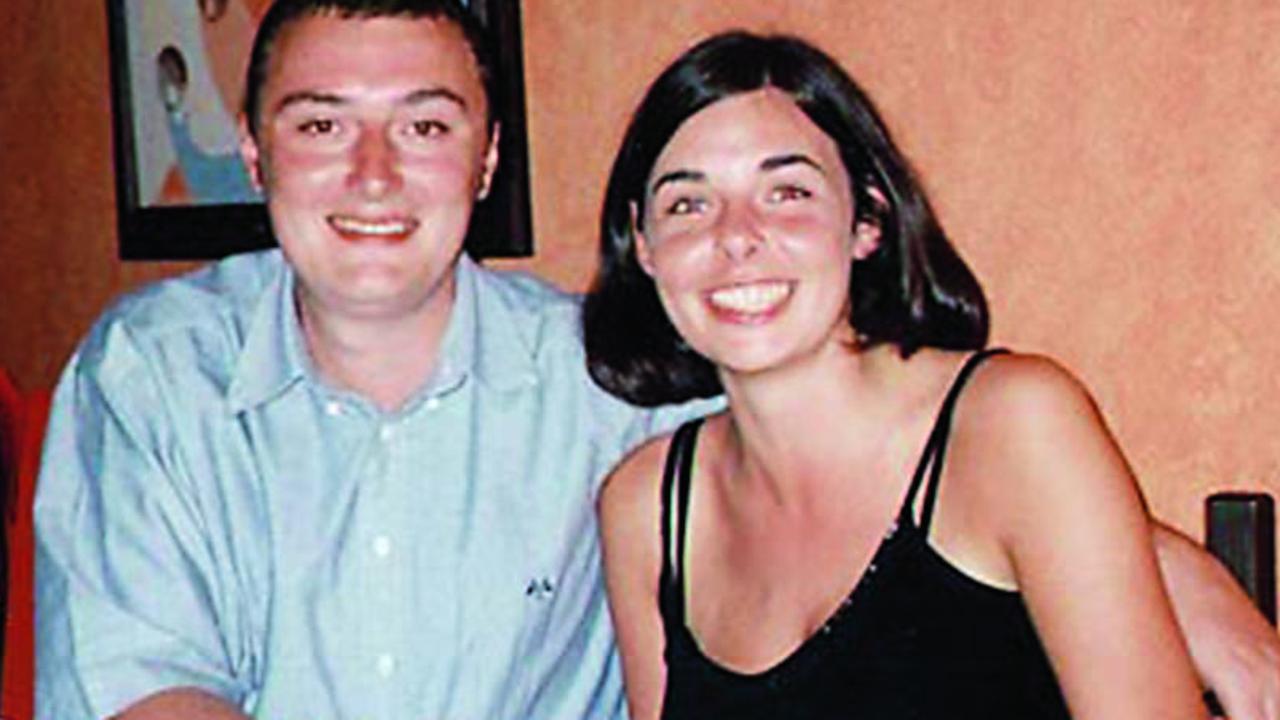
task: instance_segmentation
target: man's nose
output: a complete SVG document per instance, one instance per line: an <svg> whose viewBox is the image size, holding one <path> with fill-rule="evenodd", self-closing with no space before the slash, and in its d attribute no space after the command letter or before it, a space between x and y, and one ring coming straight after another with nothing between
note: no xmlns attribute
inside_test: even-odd
<svg viewBox="0 0 1280 720"><path fill-rule="evenodd" d="M380 199L398 190L402 181L399 165L398 152L384 130L379 128L369 128L361 133L353 150L352 166L349 181L360 194L369 199Z"/></svg>

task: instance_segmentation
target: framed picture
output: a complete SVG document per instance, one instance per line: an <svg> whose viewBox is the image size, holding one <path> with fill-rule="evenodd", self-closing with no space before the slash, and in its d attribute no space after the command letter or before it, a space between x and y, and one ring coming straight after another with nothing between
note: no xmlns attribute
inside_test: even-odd
<svg viewBox="0 0 1280 720"><path fill-rule="evenodd" d="M254 31L271 0L107 0L110 46L120 258L128 260L211 259L275 244L262 200L253 187L239 157L236 118L242 101L244 73ZM497 71L497 112L502 124L499 167L489 197L477 206L465 247L475 257L523 257L533 253L519 0L462 0L489 32Z"/></svg>

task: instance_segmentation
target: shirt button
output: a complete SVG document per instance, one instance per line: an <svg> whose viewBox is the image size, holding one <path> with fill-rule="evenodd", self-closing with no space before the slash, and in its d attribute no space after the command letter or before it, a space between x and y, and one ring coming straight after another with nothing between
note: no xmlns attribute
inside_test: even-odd
<svg viewBox="0 0 1280 720"><path fill-rule="evenodd" d="M382 654L377 660L377 672L384 678L389 677L394 673L396 666L395 658L389 654Z"/></svg>
<svg viewBox="0 0 1280 720"><path fill-rule="evenodd" d="M435 397L430 397L425 403L425 408L429 411L433 411L439 408L440 402L439 398Z"/></svg>
<svg viewBox="0 0 1280 720"><path fill-rule="evenodd" d="M344 411L343 405L337 401L328 401L324 407L324 412L331 417L337 417L342 415Z"/></svg>
<svg viewBox="0 0 1280 720"><path fill-rule="evenodd" d="M384 558L388 556L391 551L392 545L390 538L384 535L378 535L373 542L373 550L376 556L380 558Z"/></svg>
<svg viewBox="0 0 1280 720"><path fill-rule="evenodd" d="M382 441L388 441L394 436L394 429L388 425L384 425L379 430L379 436Z"/></svg>

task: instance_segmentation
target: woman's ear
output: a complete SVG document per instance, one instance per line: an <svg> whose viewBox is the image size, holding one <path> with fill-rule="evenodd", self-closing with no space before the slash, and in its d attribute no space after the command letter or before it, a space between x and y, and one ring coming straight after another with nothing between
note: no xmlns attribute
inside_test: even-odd
<svg viewBox="0 0 1280 720"><path fill-rule="evenodd" d="M881 236L881 228L878 221L870 220L859 220L855 225L853 232L853 256L856 261L864 260L878 249Z"/></svg>
<svg viewBox="0 0 1280 720"><path fill-rule="evenodd" d="M862 260L866 258L878 249L882 235L883 222L888 215L889 204L883 192L874 183L868 183L865 189L865 195L873 206L866 211L858 211L858 217L855 221L853 232L854 241L853 250L855 260Z"/></svg>
<svg viewBox="0 0 1280 720"><path fill-rule="evenodd" d="M652 253L647 239L642 229L639 220L639 210L637 205L633 200L629 205L631 222L630 227L638 263L647 275L653 277L652 260Z"/></svg>

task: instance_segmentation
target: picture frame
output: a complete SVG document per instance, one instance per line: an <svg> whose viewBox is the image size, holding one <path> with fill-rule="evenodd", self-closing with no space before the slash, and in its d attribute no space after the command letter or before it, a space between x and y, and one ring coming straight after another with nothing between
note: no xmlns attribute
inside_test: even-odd
<svg viewBox="0 0 1280 720"><path fill-rule="evenodd" d="M265 209L239 159L235 120L241 103L244 71L255 28L270 0L107 0L113 129L120 258L124 260L205 260L276 245ZM489 196L476 206L465 247L474 258L532 256L533 250L520 0L462 0L484 25L493 51L497 81L496 113L501 123L499 165Z"/></svg>

